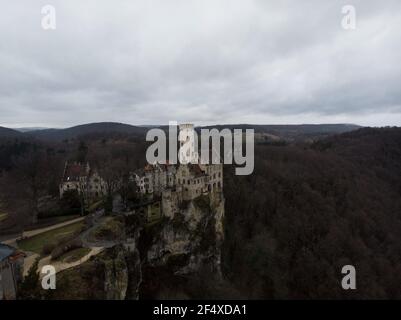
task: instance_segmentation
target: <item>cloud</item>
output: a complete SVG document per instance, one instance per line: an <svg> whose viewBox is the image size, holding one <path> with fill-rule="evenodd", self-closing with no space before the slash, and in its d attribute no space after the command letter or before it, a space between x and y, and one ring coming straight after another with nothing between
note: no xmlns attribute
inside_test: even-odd
<svg viewBox="0 0 401 320"><path fill-rule="evenodd" d="M401 57L401 4L398 0L370 1L353 1L357 14L357 29L350 32L341 28L343 1L313 0L306 1L226 0L142 0L113 2L96 0L44 1L32 0L23 5L15 1L3 5L0 23L0 115L0 125L65 126L94 121L118 121L135 124L161 124L172 120L202 123L244 123L350 122L371 125L401 125L401 67L399 62ZM57 30L45 32L41 27L41 7L47 4L54 5L57 16Z"/></svg>

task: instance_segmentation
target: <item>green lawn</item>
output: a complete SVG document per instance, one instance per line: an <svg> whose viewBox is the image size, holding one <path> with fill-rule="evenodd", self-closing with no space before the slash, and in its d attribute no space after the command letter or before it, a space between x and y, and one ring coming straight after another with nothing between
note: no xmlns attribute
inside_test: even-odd
<svg viewBox="0 0 401 320"><path fill-rule="evenodd" d="M98 209L102 208L103 202L103 200L100 200L92 204L88 207L88 211L91 212L93 212L97 210Z"/></svg>
<svg viewBox="0 0 401 320"><path fill-rule="evenodd" d="M0 222L5 221L3 220L7 219L8 215L7 213L0 213Z"/></svg>
<svg viewBox="0 0 401 320"><path fill-rule="evenodd" d="M18 247L25 251L29 251L41 254L44 245L50 243L55 243L59 241L63 238L69 236L74 233L82 229L84 225L84 221L81 221L76 223L68 225L67 226L52 230L46 232L24 240L18 241Z"/></svg>
<svg viewBox="0 0 401 320"><path fill-rule="evenodd" d="M82 258L88 254L91 250L88 248L77 248L63 254L63 255L56 259L56 260L61 261L68 263L74 262Z"/></svg>

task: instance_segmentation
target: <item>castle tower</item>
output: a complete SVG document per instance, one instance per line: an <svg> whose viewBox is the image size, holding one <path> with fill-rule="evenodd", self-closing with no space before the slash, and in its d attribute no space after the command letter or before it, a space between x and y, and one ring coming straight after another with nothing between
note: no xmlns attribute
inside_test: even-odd
<svg viewBox="0 0 401 320"><path fill-rule="evenodd" d="M198 145L197 136L193 124L179 124L179 135L178 137L180 149L179 154L180 163L186 164L187 163L198 164Z"/></svg>

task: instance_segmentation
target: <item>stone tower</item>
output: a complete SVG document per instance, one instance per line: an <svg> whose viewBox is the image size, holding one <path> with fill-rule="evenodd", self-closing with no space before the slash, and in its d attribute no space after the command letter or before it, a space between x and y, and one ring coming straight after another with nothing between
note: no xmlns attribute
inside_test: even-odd
<svg viewBox="0 0 401 320"><path fill-rule="evenodd" d="M198 146L197 135L194 129L194 124L180 124L179 127L179 139L178 137L180 149L179 154L180 163L187 164L187 163L198 164Z"/></svg>

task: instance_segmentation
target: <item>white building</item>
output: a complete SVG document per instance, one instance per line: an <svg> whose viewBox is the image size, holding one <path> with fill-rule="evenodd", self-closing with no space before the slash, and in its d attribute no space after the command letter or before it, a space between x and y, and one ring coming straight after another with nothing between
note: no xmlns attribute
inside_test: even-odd
<svg viewBox="0 0 401 320"><path fill-rule="evenodd" d="M89 164L71 163L66 162L62 180L59 187L60 194L60 198L62 198L65 192L71 190L76 190L79 194L83 194L86 199L97 199L103 196L105 196L107 191L105 182L96 171L90 168Z"/></svg>
<svg viewBox="0 0 401 320"><path fill-rule="evenodd" d="M172 165L158 164L153 165L148 165L142 170L135 173L135 179L139 192L143 194L149 194L160 195L168 189L173 189L173 191L182 193L182 200L191 200L203 194L207 194L210 192L222 192L223 184L223 168L222 164L209 165L189 164Z"/></svg>

